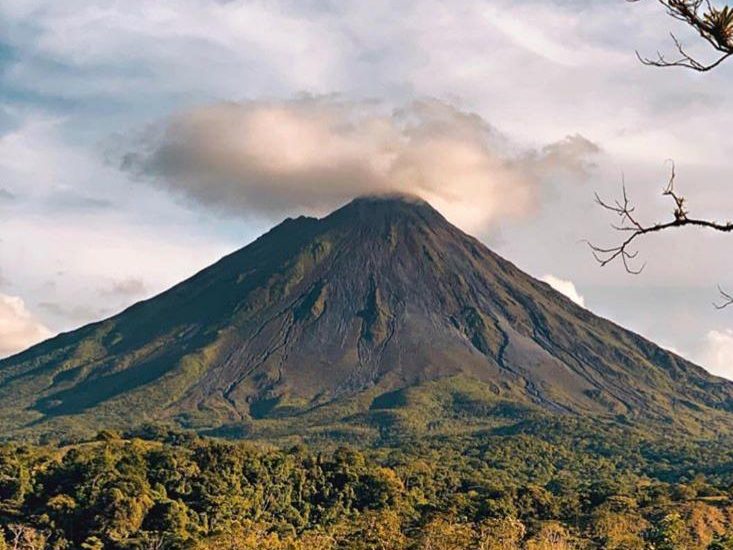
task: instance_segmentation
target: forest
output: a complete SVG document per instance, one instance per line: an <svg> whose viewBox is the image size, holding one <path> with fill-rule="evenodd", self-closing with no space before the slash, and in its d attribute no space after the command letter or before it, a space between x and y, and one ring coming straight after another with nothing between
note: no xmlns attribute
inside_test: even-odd
<svg viewBox="0 0 733 550"><path fill-rule="evenodd" d="M46 445L6 443L0 448L0 548L6 549L257 549L307 550L498 549L733 549L733 467L733 447L725 441L687 442L609 425L594 427L578 419L551 420L488 433L401 442L400 447L358 448L331 443L295 445L284 450L254 442L230 442L150 425L129 433L102 431L92 441Z"/></svg>

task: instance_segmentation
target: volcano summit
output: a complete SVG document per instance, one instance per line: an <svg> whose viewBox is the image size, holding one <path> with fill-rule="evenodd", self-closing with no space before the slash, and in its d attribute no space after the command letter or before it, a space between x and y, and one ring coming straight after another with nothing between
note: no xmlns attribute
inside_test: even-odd
<svg viewBox="0 0 733 550"><path fill-rule="evenodd" d="M625 424L664 425L690 430L714 430L733 426L733 385L632 333L579 307L544 283L540 283L449 223L425 201L405 196L361 197L323 218L288 219L247 246L156 297L133 306L114 317L56 337L0 363L0 422L12 435L85 433L103 427L131 427L148 422L165 422L210 433L261 435L357 434L396 425L409 429L404 410L419 410L431 428L471 417L469 424L530 411L546 414L591 416Z"/></svg>

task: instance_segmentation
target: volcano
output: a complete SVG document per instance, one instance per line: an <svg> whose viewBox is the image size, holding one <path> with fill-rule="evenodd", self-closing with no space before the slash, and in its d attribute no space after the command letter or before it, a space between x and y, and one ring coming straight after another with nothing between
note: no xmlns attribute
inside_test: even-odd
<svg viewBox="0 0 733 550"><path fill-rule="evenodd" d="M361 197L321 219L306 217L286 220L255 241L158 296L136 304L112 318L63 334L0 362L0 423L5 437L33 434L60 435L110 427L125 428L149 422L164 422L211 433L303 433L342 427L374 426L411 404L433 423L450 418L454 425L470 409L468 422L531 410L544 414L596 417L626 424L664 425L687 429L730 430L733 425L733 384L582 308L548 286L526 274L453 225L427 203L413 196Z"/></svg>

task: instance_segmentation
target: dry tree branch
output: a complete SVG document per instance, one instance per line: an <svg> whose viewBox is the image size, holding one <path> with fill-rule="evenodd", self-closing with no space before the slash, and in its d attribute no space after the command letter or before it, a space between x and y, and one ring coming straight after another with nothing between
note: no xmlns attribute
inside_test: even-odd
<svg viewBox="0 0 733 550"><path fill-rule="evenodd" d="M658 51L655 59L644 57L637 52L637 56L643 64L658 67L682 67L701 72L707 72L717 67L733 55L733 8L727 5L720 8L715 7L710 0L658 0L665 8L668 14L673 18L683 22L696 31L701 38L709 44L718 55L714 61L706 63L699 61L687 53L679 39L673 33L671 36L679 56L670 60ZM640 0L626 0L630 2L637 2Z"/></svg>
<svg viewBox="0 0 733 550"><path fill-rule="evenodd" d="M684 23L693 30L719 54L714 61L706 63L697 60L686 51L681 41L671 32L671 37L679 56L672 60L668 59L658 51L656 59L644 58L637 50L636 55L643 64L658 67L683 67L699 72L706 72L716 68L733 55L733 7L726 5L717 8L711 0L657 0L666 10L671 17ZM616 201L612 204L606 203L596 193L596 200L604 208L621 217L621 225L614 228L631 234L619 245L605 248L588 243L596 260L604 266L620 258L627 272L637 274L644 270L644 265L638 269L633 268L630 262L638 256L638 251L629 251L635 240L645 234L688 225L702 227L722 232L733 232L733 222L720 222L690 218L685 205L685 198L677 194L674 187L675 179L675 169L673 164L669 182L663 193L674 201L674 220L645 226L636 221L634 217L634 208L628 199L625 184L623 188L623 202ZM722 301L713 304L718 310L733 306L733 295L718 287ZM626 0L630 2L637 2L641 0Z"/></svg>
<svg viewBox="0 0 733 550"><path fill-rule="evenodd" d="M663 191L663 196L670 198L674 202L673 216L672 220L650 224L642 224L637 217L635 207L628 197L625 181L622 186L622 198L611 202L605 201L596 193L596 202L603 208L619 217L620 222L611 226L616 230L626 235L622 242L613 246L600 246L587 242L597 262L603 267L615 261L621 261L626 271L631 274L637 275L642 272L646 264L638 268L633 265L634 260L638 257L638 250L632 249L639 238L645 235L670 229L688 226L700 227L728 233L733 231L733 222L721 222L690 217L686 205L686 199L675 190L676 171L673 163L669 180ZM720 310L733 304L733 296L719 289L723 302L714 305Z"/></svg>
<svg viewBox="0 0 733 550"><path fill-rule="evenodd" d="M713 304L716 309L721 310L733 305L733 295L725 291L719 286L718 289L721 296L722 301L717 303Z"/></svg>

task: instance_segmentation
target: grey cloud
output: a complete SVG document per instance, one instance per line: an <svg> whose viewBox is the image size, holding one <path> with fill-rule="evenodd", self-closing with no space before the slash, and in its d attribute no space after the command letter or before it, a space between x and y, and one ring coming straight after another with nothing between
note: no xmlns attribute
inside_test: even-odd
<svg viewBox="0 0 733 550"><path fill-rule="evenodd" d="M92 197L72 191L60 191L53 194L47 199L47 203L56 209L77 210L94 210L111 208L112 204L109 200Z"/></svg>
<svg viewBox="0 0 733 550"><path fill-rule="evenodd" d="M134 297L145 294L148 290L143 281L139 279L131 278L129 279L117 281L107 288L100 290L100 294L107 296Z"/></svg>
<svg viewBox="0 0 733 550"><path fill-rule="evenodd" d="M565 172L586 179L590 173L597 165L591 160L601 152L601 147L580 134L571 135L560 141L544 146L538 158L538 167L544 170Z"/></svg>
<svg viewBox="0 0 733 550"><path fill-rule="evenodd" d="M70 320L76 322L87 322L90 320L100 319L109 314L110 310L106 308L100 308L89 305L80 305L68 306L54 302L45 301L38 304L39 308L52 315Z"/></svg>
<svg viewBox="0 0 733 550"><path fill-rule="evenodd" d="M15 199L16 197L15 195L6 189L2 188L0 188L0 201L10 201Z"/></svg>

